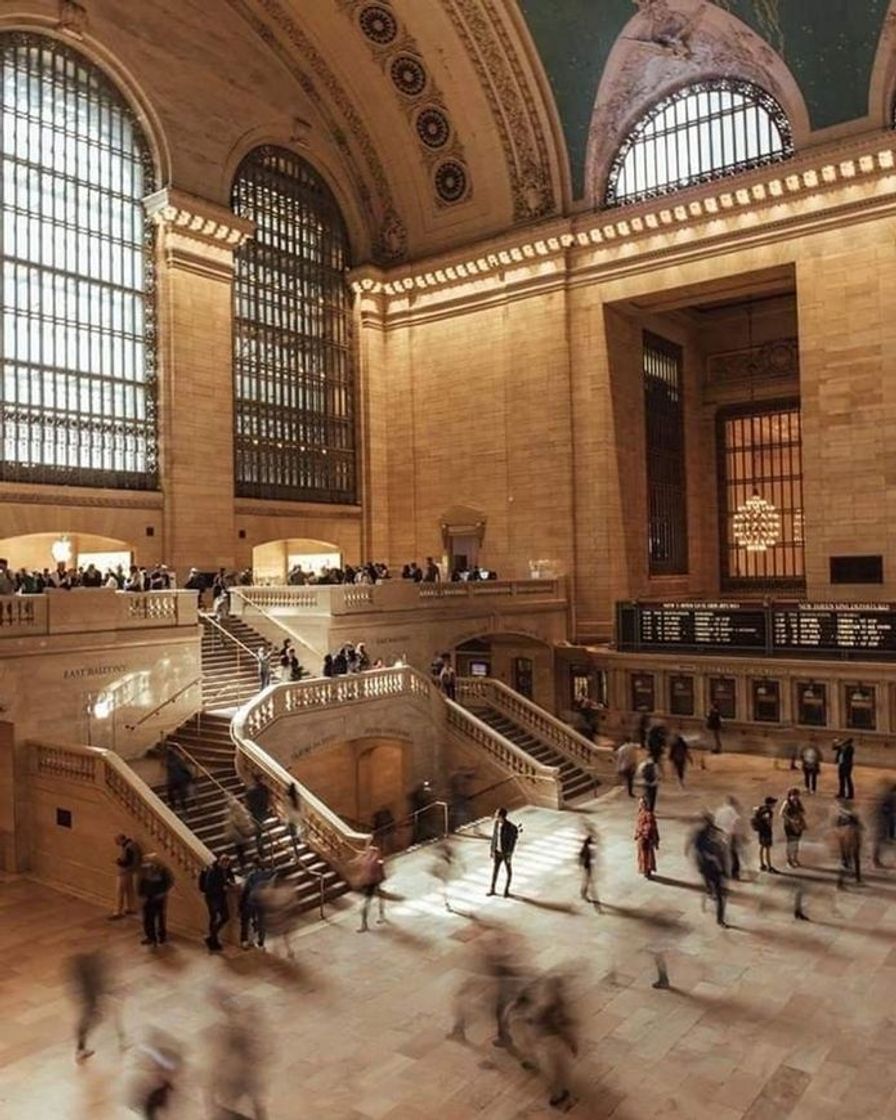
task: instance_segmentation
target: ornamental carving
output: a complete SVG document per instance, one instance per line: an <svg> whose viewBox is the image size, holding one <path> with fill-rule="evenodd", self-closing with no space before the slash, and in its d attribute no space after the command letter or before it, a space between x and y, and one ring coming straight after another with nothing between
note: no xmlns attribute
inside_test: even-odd
<svg viewBox="0 0 896 1120"><path fill-rule="evenodd" d="M707 359L707 377L710 382L719 384L723 383L759 381L799 377L799 338L791 337L774 340L758 346L710 355Z"/></svg>
<svg viewBox="0 0 896 1120"><path fill-rule="evenodd" d="M226 0L276 55L314 103L334 139L341 138L337 144L357 198L366 215L373 242L373 258L380 263L395 263L407 254L407 231L397 215L397 210L387 176L373 140L360 114L346 91L325 59L284 8L279 0ZM361 156L367 173L366 178L358 164L348 140L349 135ZM343 128L335 118L330 106L335 106L344 123ZM369 26L374 29L386 26L372 19ZM371 192L367 179L373 183L376 192ZM387 229L389 233L388 241L382 236ZM368 8L386 6L367 4ZM280 39L281 34L288 47Z"/></svg>
<svg viewBox="0 0 896 1120"><path fill-rule="evenodd" d="M438 205L449 206L467 200L471 194L471 181L463 147L452 125L445 101L426 64L417 41L399 21L388 0L372 4L363 0L339 0L340 8L353 20L368 43L373 57L388 78L398 97L399 104L421 146L421 155L432 178L435 200ZM421 107L419 103L424 99L426 104Z"/></svg>
<svg viewBox="0 0 896 1120"><path fill-rule="evenodd" d="M512 191L514 222L527 222L553 214L557 209L547 140L531 90L530 82L494 0L443 0L445 9L475 68L498 130Z"/></svg>

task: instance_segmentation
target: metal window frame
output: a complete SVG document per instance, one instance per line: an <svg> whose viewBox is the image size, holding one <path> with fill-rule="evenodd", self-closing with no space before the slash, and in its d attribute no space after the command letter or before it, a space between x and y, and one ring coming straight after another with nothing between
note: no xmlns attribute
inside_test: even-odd
<svg viewBox="0 0 896 1120"><path fill-rule="evenodd" d="M233 308L234 398L234 480L236 496L337 504L355 504L358 490L358 416L356 367L352 334L352 298L345 274L350 264L349 238L339 206L328 185L310 163L288 149L265 145L251 150L239 166L232 187L233 211L256 222L256 234L235 253Z"/></svg>
<svg viewBox="0 0 896 1120"><path fill-rule="evenodd" d="M683 575L689 571L686 456L684 426L683 347L649 331L642 331L642 374L644 405L645 459L646 470L648 574L652 576ZM665 555L660 555L658 545L665 542Z"/></svg>
<svg viewBox="0 0 896 1120"><path fill-rule="evenodd" d="M719 549L721 588L728 591L802 592L805 588L805 542L787 538L762 554L764 571L754 576L732 575L734 553L739 551L730 539L730 527L737 503L729 503L730 490L737 484L747 496L755 483L778 485L787 490L788 506L778 506L780 513L804 508L802 457L802 424L799 398L788 397L726 406L716 412L716 441ZM799 439L758 446L787 449L791 471L757 479L755 469L755 455L751 454L743 470L733 479L729 478L728 464L727 423L735 420L762 419L787 413L796 414L800 421ZM787 525L787 518L782 516L782 524Z"/></svg>
<svg viewBox="0 0 896 1120"><path fill-rule="evenodd" d="M138 332L90 325L78 314L26 314L25 329L41 335L40 360L22 362L19 358L4 359L4 375L0 377L0 449L5 445L5 429L10 422L38 430L28 438L31 446L59 445L61 434L78 465L27 461L0 456L0 481L142 490L159 488L155 228L143 211L143 198L155 189L158 173L141 121L112 79L89 58L55 38L26 31L0 32L0 70L13 66L17 75L34 71L15 56L23 52L37 52L37 77L44 77L69 98L75 129L51 123L50 134L85 140L97 151L96 159L114 153L140 167L140 193L126 194L109 181L102 188L67 165L63 172L52 166L52 149L42 149L39 160L9 160L16 169L24 168L65 186L65 210L75 210L76 218L49 216L44 206L18 211L30 221L38 220L42 237L60 226L71 239L91 235L104 245L110 267L115 251L140 251L140 282L131 287L91 276L88 268L68 269L7 255L5 237L0 250L0 298L4 308L22 306L11 302L6 292L5 266L27 268L34 293L30 305L39 304L48 278L68 285L66 297L90 284L90 300L117 293L134 313L139 304L142 329ZM52 327L91 331L91 348L116 348L141 339L142 376L134 380L85 369L82 360L75 364L43 361L47 332ZM126 456L120 442L135 441L143 462L142 471L91 466L91 459ZM132 143L127 149L106 141L100 123L107 112L130 126ZM6 400L6 366L27 375L28 396L37 395L39 401ZM111 215L113 197L132 206L129 231L139 231L139 241L129 239L124 227L115 235ZM109 202L105 225L90 224L97 207L84 217L84 192L94 192ZM121 391L121 386L141 387L143 418L128 415ZM79 99L87 105L88 130L78 131L76 108ZM103 399L98 407L86 412L81 404L92 393ZM0 211L5 217L10 211L0 176ZM47 120L42 101L36 114L25 113L26 120ZM118 272L123 277L125 256L119 257ZM59 408L58 397L68 395L69 400ZM68 381L66 394L58 387Z"/></svg>
<svg viewBox="0 0 896 1120"><path fill-rule="evenodd" d="M604 205L609 208L631 204L664 196L689 187L736 175L744 171L773 164L790 158L794 151L792 131L788 117L776 98L755 83L741 79L717 77L685 84L656 102L634 125L620 146L610 166L604 194ZM716 161L710 152L710 163L704 170L661 182L653 187L622 192L620 182L629 153L647 143L649 129L668 109L703 93L731 93L745 98L744 104L688 118L658 133L658 137L677 138L698 123L709 124L746 114L751 110L760 110L777 129L781 139L781 148L757 156L726 159L724 150Z"/></svg>

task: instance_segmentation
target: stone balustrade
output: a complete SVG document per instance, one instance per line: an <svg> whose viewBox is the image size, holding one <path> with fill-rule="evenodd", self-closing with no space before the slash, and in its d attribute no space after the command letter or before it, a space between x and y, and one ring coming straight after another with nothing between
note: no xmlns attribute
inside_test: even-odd
<svg viewBox="0 0 896 1120"><path fill-rule="evenodd" d="M282 609L290 612L335 616L373 611L404 611L425 608L443 608L450 604L480 605L486 599L489 610L522 607L528 610L535 603L566 604L565 583L560 579L530 580L418 583L402 580L392 580L373 585L368 584L289 586L263 586L238 588L239 596L251 605L261 609Z"/></svg>
<svg viewBox="0 0 896 1120"><path fill-rule="evenodd" d="M478 700L504 714L553 747L565 757L583 768L593 771L601 767L610 768L612 760L611 748L598 746L558 719L501 682L491 678L463 678L457 681L458 695L467 702Z"/></svg>
<svg viewBox="0 0 896 1120"><path fill-rule="evenodd" d="M26 596L12 595L0 596L0 639L11 637L37 637L61 634L192 626L197 623L197 595L192 591L119 592L108 589L79 588L71 591L51 590L39 595Z"/></svg>

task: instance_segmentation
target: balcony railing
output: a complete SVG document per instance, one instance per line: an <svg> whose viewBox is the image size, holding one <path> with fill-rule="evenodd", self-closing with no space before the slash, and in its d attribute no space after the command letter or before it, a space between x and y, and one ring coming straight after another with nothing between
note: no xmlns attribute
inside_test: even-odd
<svg viewBox="0 0 896 1120"><path fill-rule="evenodd" d="M81 588L70 591L53 590L37 595L0 595L0 639L8 637L36 637L60 634L186 626L195 625L197 621L197 595L192 591L119 592L114 590Z"/></svg>

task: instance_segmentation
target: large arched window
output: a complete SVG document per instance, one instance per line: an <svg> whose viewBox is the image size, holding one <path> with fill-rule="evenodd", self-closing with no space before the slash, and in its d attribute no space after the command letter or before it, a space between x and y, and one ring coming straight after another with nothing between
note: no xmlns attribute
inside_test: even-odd
<svg viewBox="0 0 896 1120"><path fill-rule="evenodd" d="M21 33L0 34L0 123L2 127L2 243L0 247L3 326L0 401L0 479L141 489L157 486L152 229L145 217L142 200L154 187L152 158L137 120L112 82L84 57L51 38Z"/></svg>
<svg viewBox="0 0 896 1120"><path fill-rule="evenodd" d="M350 297L346 276L350 249L338 205L327 185L308 163L290 151L268 146L253 150L238 167L231 202L236 213L257 223L255 233L236 254L234 296L235 456L235 492L241 496L349 503L356 501L354 378L350 341Z"/></svg>
<svg viewBox="0 0 896 1120"><path fill-rule="evenodd" d="M636 202L788 158L793 150L790 126L784 110L772 96L753 83L737 80L719 79L690 84L655 104L633 128L615 156L608 178L605 203L610 206Z"/></svg>

